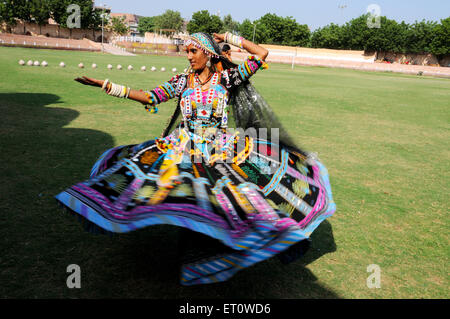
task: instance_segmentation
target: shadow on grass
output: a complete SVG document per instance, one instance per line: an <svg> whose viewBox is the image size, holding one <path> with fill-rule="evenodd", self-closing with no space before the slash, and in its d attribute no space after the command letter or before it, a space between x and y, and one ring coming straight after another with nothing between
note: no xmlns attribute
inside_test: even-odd
<svg viewBox="0 0 450 319"><path fill-rule="evenodd" d="M33 93L0 93L2 148L7 151L0 153L0 158L3 164L0 168L4 182L0 184L0 209L6 213L0 216L1 255L0 297L7 298L237 298L339 298L334 292L318 283L316 277L306 266L323 255L336 249L331 227L328 221L323 222L312 236L312 246L304 257L285 266L276 258L259 263L238 273L227 282L209 285L186 287L179 284L180 267L179 249L182 230L174 226L160 225L127 234L110 237L86 233L76 220L67 214L62 214L55 201L54 196L69 186L86 179L94 162L103 151L114 146L111 135L95 130L63 127L78 117L79 113L72 109L56 107L61 101L57 95ZM78 264L82 270L82 289L67 289L67 266L71 264Z"/></svg>
<svg viewBox="0 0 450 319"><path fill-rule="evenodd" d="M272 258L254 265L239 272L229 280L221 283L193 286L183 286L179 283L180 269L180 257L179 252L184 250L185 244L181 241L189 237L185 230L170 226L157 226L153 229L145 229L126 235L127 239L116 251L120 256L115 256L117 262L127 265L127 274L117 273L120 269L111 264L113 269L106 270L109 274L104 278L109 278L113 284L112 288L122 292L121 296L112 293L111 297L135 297L136 295L123 290L125 286L132 284L140 291L140 296L147 298L247 298L251 299L262 298L290 299L311 298L340 298L332 290L320 284L317 277L306 266L326 254L336 250L332 229L329 221L324 221L313 234L311 247L303 257L287 265L282 264L277 258ZM215 240L199 233L196 239L191 242L197 243L202 247Z"/></svg>
<svg viewBox="0 0 450 319"><path fill-rule="evenodd" d="M157 226L152 229L145 229L126 235L127 242L115 251L120 256L115 256L117 262L127 265L127 274L122 273L117 276L113 275L121 270L112 265L113 269L105 278L114 282L113 286L122 292L122 297L135 297L134 293L130 295L122 289L127 285L132 284L141 291L141 297L150 298L244 298L278 298L282 299L319 298L340 298L332 290L320 284L317 278L306 266L324 255L336 250L332 229L329 221L324 221L313 234L311 248L299 259L287 265L282 264L277 258L272 258L254 265L239 272L229 280L221 283L193 286L183 286L179 283L180 269L180 257L179 252L184 250L183 240L187 238L185 230L170 226ZM199 233L193 242L202 247L209 245L207 241L217 241ZM113 297L119 297L113 293Z"/></svg>
<svg viewBox="0 0 450 319"><path fill-rule="evenodd" d="M1 255L0 260L0 296L5 297L31 298L36 297L56 297L63 296L67 288L65 282L68 252L79 242L84 240L80 232L74 231L77 221L64 216L58 208L54 196L72 184L86 179L95 160L104 150L113 146L113 137L95 129L63 128L80 115L78 111L58 106L63 103L58 95L42 93L0 93L0 131L1 135L0 172L2 179L0 186L0 235L2 239L0 246Z"/></svg>

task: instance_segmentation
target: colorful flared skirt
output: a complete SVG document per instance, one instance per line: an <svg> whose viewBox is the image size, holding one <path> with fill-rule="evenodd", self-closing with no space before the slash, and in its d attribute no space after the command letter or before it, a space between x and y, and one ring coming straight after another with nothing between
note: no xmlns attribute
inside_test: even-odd
<svg viewBox="0 0 450 319"><path fill-rule="evenodd" d="M180 129L165 138L152 140L136 145L126 145L113 148L102 154L93 167L89 179L70 187L56 196L57 200L90 224L107 232L124 233L154 225L162 224L175 225L208 236L221 242L227 249L184 263L181 269L181 284L186 285L213 283L227 280L240 270L272 257L309 238L311 234L321 222L335 212L336 207L333 201L327 170L318 159L304 156L296 151L281 147L267 140L224 133L211 139Z"/></svg>

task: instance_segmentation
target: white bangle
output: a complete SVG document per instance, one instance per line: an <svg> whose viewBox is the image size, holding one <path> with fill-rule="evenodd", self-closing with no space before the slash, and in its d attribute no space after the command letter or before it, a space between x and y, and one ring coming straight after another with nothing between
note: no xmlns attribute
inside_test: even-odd
<svg viewBox="0 0 450 319"><path fill-rule="evenodd" d="M115 90L115 84L111 82L110 84L109 82L109 88L106 92L107 94L112 95L113 95L113 93Z"/></svg>
<svg viewBox="0 0 450 319"><path fill-rule="evenodd" d="M111 88L109 92L108 93L109 95L117 97L120 95L120 86L114 83L111 83Z"/></svg>
<svg viewBox="0 0 450 319"><path fill-rule="evenodd" d="M121 86L121 92L119 96L121 98L125 98L127 91L127 90L126 86Z"/></svg>
<svg viewBox="0 0 450 319"><path fill-rule="evenodd" d="M240 48L243 49L243 37L238 36L230 33L231 32L226 32L225 35L225 42L231 44Z"/></svg>
<svg viewBox="0 0 450 319"><path fill-rule="evenodd" d="M109 95L121 98L128 98L131 90L129 87L124 86L120 85L110 82L107 80L105 80L105 82L103 86L102 89L106 91L107 87L105 84L110 83L110 87L111 85L109 92L105 92Z"/></svg>
<svg viewBox="0 0 450 319"><path fill-rule="evenodd" d="M102 90L105 91L106 88L108 83L109 83L109 79L106 79L103 84L102 86Z"/></svg>
<svg viewBox="0 0 450 319"><path fill-rule="evenodd" d="M119 85L117 85L116 92L116 96L120 98L122 97L123 91L123 86Z"/></svg>

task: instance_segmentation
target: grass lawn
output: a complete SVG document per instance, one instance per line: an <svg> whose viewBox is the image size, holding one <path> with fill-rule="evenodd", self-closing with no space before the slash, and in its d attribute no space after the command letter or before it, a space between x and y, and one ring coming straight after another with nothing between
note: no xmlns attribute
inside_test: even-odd
<svg viewBox="0 0 450 319"><path fill-rule="evenodd" d="M448 195L450 159L450 79L313 67L297 67L292 72L290 65L272 64L269 69L256 74L252 82L272 106L288 130L305 149L316 152L329 170L337 212L314 232L311 250L300 260L285 266L274 258L242 271L225 283L190 287L180 286L177 253L179 228L170 226L158 226L123 235L111 237L86 233L76 219L62 212L53 197L69 186L87 178L93 163L104 150L118 145L139 143L159 135L175 105L173 101L161 106L158 114L147 113L140 104L107 96L98 89L81 85L72 79L81 75L110 80L136 88L150 89L170 78L171 72L141 72L141 66L183 70L187 65L185 58L152 56L123 57L90 53L0 47L1 176L0 193L0 298L99 298L104 297L183 298L449 298L449 204ZM381 267L381 289L370 289L366 286L367 268L372 263ZM81 268L81 289L68 289L66 267L77 263ZM49 67L20 67L18 59L48 61ZM107 63L123 65L123 70L107 70ZM57 66L62 60L68 65L65 69ZM83 70L76 67L81 61L87 67ZM90 65L95 62L99 69L92 70ZM125 70L130 63L135 71Z"/></svg>

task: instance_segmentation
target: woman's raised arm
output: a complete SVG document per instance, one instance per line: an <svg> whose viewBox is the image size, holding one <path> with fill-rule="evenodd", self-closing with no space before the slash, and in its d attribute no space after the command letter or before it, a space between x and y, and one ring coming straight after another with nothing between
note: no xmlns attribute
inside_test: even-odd
<svg viewBox="0 0 450 319"><path fill-rule="evenodd" d="M227 32L227 33L223 34L219 34L215 33L213 34L215 41L219 43L224 42L243 48L251 54L258 56L264 62L270 52L268 50L252 42L241 37L236 36L231 34Z"/></svg>

